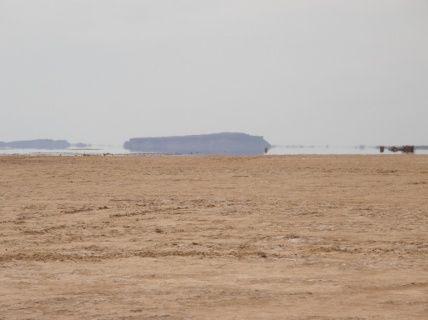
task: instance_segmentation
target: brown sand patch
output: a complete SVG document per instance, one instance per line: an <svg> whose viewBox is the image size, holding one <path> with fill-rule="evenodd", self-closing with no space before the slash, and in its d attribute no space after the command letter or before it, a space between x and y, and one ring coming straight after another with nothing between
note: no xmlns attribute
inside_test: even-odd
<svg viewBox="0 0 428 320"><path fill-rule="evenodd" d="M89 157L0 157L0 319L342 319L425 319L428 312L428 211L427 193L428 156L274 156L243 158L203 157L139 157L135 156Z"/></svg>

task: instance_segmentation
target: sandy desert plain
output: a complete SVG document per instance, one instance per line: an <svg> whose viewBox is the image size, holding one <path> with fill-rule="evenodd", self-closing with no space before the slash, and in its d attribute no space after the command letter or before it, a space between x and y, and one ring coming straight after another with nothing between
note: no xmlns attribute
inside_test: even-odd
<svg viewBox="0 0 428 320"><path fill-rule="evenodd" d="M428 319L428 156L406 155L385 156L266 156L249 158L154 156L100 156L80 157L0 156L0 319L314 319Z"/></svg>

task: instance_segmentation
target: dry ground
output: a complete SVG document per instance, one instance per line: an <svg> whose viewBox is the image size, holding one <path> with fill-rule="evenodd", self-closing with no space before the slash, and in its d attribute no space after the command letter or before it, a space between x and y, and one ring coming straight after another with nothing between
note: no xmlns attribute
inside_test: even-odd
<svg viewBox="0 0 428 320"><path fill-rule="evenodd" d="M128 156L101 157L5 157L0 158L0 319L314 319L428 319L428 156L270 156L251 158L150 157Z"/></svg>

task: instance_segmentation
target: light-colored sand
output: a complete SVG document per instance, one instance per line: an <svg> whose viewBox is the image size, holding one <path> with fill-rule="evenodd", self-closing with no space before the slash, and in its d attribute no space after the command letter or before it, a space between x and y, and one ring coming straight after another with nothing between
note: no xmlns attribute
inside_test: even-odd
<svg viewBox="0 0 428 320"><path fill-rule="evenodd" d="M309 156L242 158L154 157L0 157L0 319L342 319L428 319L428 156Z"/></svg>

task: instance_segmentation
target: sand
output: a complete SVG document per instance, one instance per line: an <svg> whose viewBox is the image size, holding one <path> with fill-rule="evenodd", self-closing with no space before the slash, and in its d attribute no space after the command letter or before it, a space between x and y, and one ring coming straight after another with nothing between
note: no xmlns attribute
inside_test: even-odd
<svg viewBox="0 0 428 320"><path fill-rule="evenodd" d="M0 156L0 319L343 319L428 319L428 156L387 156L269 156L252 158L107 156L73 157Z"/></svg>

